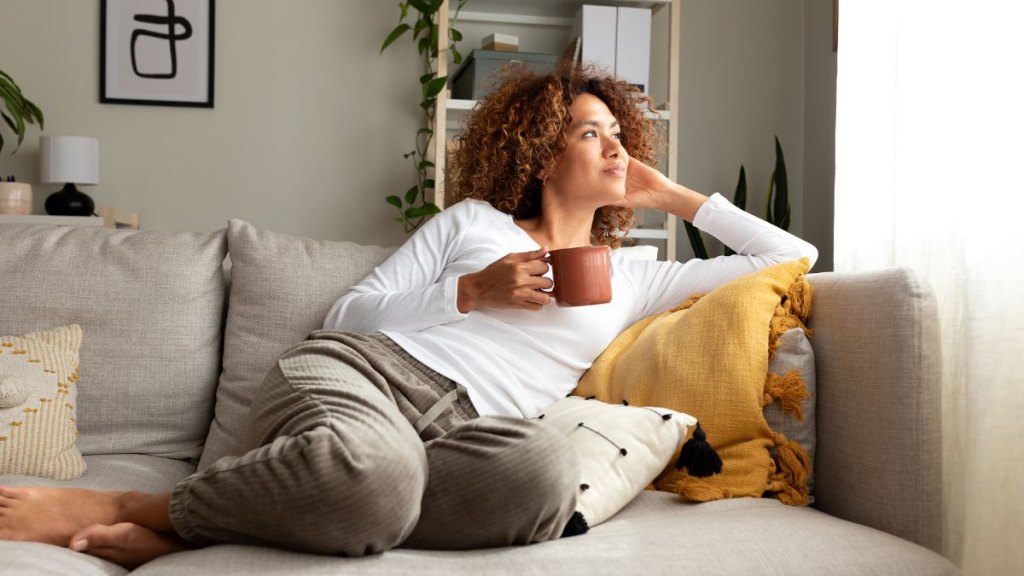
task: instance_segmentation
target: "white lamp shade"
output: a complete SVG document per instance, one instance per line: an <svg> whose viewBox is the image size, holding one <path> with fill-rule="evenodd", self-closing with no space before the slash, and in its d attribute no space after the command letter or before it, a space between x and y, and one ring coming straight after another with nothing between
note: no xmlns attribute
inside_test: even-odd
<svg viewBox="0 0 1024 576"><path fill-rule="evenodd" d="M99 157L98 139L75 136L40 136L40 181L44 183L70 183L86 185L98 185Z"/></svg>

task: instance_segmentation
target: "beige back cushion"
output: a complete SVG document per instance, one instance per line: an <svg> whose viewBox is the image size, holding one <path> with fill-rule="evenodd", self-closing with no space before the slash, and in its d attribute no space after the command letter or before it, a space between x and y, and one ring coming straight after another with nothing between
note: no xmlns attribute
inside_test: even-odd
<svg viewBox="0 0 1024 576"><path fill-rule="evenodd" d="M359 281L391 253L389 249L344 242L314 240L259 230L244 221L232 220L227 227L231 266L230 303L225 331L223 370L217 393L216 414L200 464L200 469L206 468L222 457L241 454L246 414L254 392L278 357L289 348L302 341L312 331L320 328L330 307L352 285Z"/></svg>
<svg viewBox="0 0 1024 576"><path fill-rule="evenodd" d="M99 228L29 225L0 225L0 294L3 298L0 334L19 334L77 323L83 331L78 388L79 447L84 455L128 453L158 455L183 459L198 458L211 418L219 367L224 298L222 263L226 252L225 233L170 233Z"/></svg>

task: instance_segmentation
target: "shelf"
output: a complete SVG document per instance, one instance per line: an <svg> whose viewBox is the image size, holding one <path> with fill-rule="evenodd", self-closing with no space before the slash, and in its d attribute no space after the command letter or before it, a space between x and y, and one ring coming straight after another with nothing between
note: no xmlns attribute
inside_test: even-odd
<svg viewBox="0 0 1024 576"><path fill-rule="evenodd" d="M42 224L72 226L103 226L104 220L101 218L93 216L62 216L40 215L0 215L0 224Z"/></svg>
<svg viewBox="0 0 1024 576"><path fill-rule="evenodd" d="M460 12L458 21L477 22L492 22L571 27L577 10L584 4L616 6L629 6L652 9L656 7L670 5L673 0L521 0L514 2L506 0L473 0L465 4L471 9Z"/></svg>
<svg viewBox="0 0 1024 576"><path fill-rule="evenodd" d="M627 235L628 238L639 239L647 239L666 240L668 237L668 233L666 229L650 228L632 228Z"/></svg>

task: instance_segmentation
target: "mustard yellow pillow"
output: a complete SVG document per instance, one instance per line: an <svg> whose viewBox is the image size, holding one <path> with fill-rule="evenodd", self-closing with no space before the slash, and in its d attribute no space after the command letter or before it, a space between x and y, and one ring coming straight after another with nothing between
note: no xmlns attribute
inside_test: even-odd
<svg viewBox="0 0 1024 576"><path fill-rule="evenodd" d="M22 474L64 480L76 478L85 471L86 465L76 445L78 434L76 415L77 385L82 330L77 324L16 336L0 336L0 474Z"/></svg>
<svg viewBox="0 0 1024 576"><path fill-rule="evenodd" d="M686 500L704 501L731 497L772 495L789 504L806 504L809 463L805 450L769 427L762 412L765 405L778 398L786 400L807 395L799 380L780 387L778 377L768 376L769 355L778 347L778 335L793 327L802 327L810 311L810 289L804 276L810 267L806 259L779 264L734 280L705 295L696 295L675 309L641 320L617 337L594 363L573 393L613 403L625 400L634 405L661 406L695 416L723 462L721 474L698 478L672 463L653 483L657 489L677 492Z"/></svg>

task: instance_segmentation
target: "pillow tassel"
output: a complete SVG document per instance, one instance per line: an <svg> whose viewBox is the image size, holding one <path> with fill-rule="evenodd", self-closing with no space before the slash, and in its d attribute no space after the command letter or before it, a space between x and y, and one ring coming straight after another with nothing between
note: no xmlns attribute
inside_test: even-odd
<svg viewBox="0 0 1024 576"><path fill-rule="evenodd" d="M564 528L560 537L563 538L585 534L589 531L589 526L585 518L581 512L575 511Z"/></svg>
<svg viewBox="0 0 1024 576"><path fill-rule="evenodd" d="M804 418L802 407L802 403L811 398L799 370L794 369L781 376L777 374L769 372L765 382L763 405L767 406L776 399L780 400L780 405L783 411L791 413L798 422L802 422Z"/></svg>
<svg viewBox="0 0 1024 576"><path fill-rule="evenodd" d="M686 468L689 475L696 477L705 477L720 473L722 469L722 460L706 438L706 434L698 421L691 438L683 445L676 465L677 469Z"/></svg>
<svg viewBox="0 0 1024 576"><path fill-rule="evenodd" d="M728 498L733 495L721 486L716 486L701 478L696 478L692 476L684 475L679 478L671 488L674 491L685 501L704 502Z"/></svg>
<svg viewBox="0 0 1024 576"><path fill-rule="evenodd" d="M784 485L781 490L776 484L774 492L778 492L778 497L783 503L791 505L806 505L809 499L807 485L807 480L810 470L810 460L808 454L797 442L787 439L783 434L775 432L773 438L777 452L776 464L778 472L771 477L770 481L782 481Z"/></svg>

